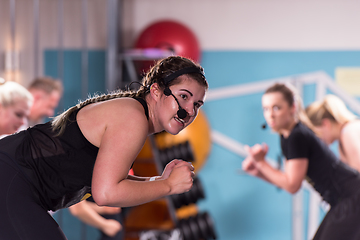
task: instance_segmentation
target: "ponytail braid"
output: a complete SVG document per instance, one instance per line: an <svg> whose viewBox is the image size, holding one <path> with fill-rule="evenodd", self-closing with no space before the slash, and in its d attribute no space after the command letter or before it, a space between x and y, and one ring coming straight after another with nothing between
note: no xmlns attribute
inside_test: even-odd
<svg viewBox="0 0 360 240"><path fill-rule="evenodd" d="M198 64L189 59L183 57L177 56L171 56L164 59L160 60L146 73L142 80L141 87L136 91L118 91L111 93L98 96L91 97L86 100L75 105L56 117L52 121L52 127L54 131L59 131L57 135L61 135L64 132L66 124L69 120L69 116L74 112L79 110L83 107L89 104L105 101L116 98L129 97L131 98L136 97L145 99L145 97L149 92L151 84L157 83L160 88L165 88L165 84L163 79L168 76L172 73L184 68L189 67L196 67L203 71L203 68ZM201 85L208 89L208 84L203 74L195 73L188 73L189 76ZM176 78L166 85L169 86L176 84L180 81L178 78Z"/></svg>
<svg viewBox="0 0 360 240"><path fill-rule="evenodd" d="M113 92L108 94L96 95L90 98L89 98L82 102L80 102L76 105L70 108L61 114L55 117L52 121L52 127L54 131L58 130L59 131L58 135L60 135L64 132L66 124L66 123L69 119L70 115L74 112L79 110L84 107L90 104L109 100L117 98L127 97L134 98L132 97L137 97L144 98L146 93L148 90L145 86L141 86L139 90L135 92L136 91L119 91Z"/></svg>

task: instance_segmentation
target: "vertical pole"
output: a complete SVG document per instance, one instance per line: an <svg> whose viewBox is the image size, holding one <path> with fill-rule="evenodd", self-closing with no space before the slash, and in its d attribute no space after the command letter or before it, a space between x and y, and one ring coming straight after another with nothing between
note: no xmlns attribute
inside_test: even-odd
<svg viewBox="0 0 360 240"><path fill-rule="evenodd" d="M81 53L82 61L82 99L86 99L88 92L88 57L87 38L87 33L88 23L87 25L88 19L88 9L87 0L82 0L82 55Z"/></svg>
<svg viewBox="0 0 360 240"><path fill-rule="evenodd" d="M14 0L10 0L10 10L9 8L10 14L10 34L11 38L10 57L10 63L13 67L16 65L15 60L15 26L16 28L15 24L16 18L15 20L16 15L15 10L16 12L16 1ZM15 74L13 70L14 69L9 70L11 71L9 78L10 78L9 80L15 81Z"/></svg>
<svg viewBox="0 0 360 240"><path fill-rule="evenodd" d="M58 46L58 74L57 78L61 81L64 81L64 56L63 47L64 49L63 42L63 27L64 7L64 0L58 0ZM62 98L59 103L59 107L60 109L64 109L64 104Z"/></svg>
<svg viewBox="0 0 360 240"><path fill-rule="evenodd" d="M121 80L121 64L119 64L118 55L119 55L120 35L119 27L121 7L122 7L121 1L117 0L107 0L108 21L107 26L108 34L107 59L106 61L107 73L106 89L109 91L115 90L118 85L118 80L122 81Z"/></svg>
<svg viewBox="0 0 360 240"><path fill-rule="evenodd" d="M33 11L34 29L34 76L37 77L39 76L39 0L33 0Z"/></svg>
<svg viewBox="0 0 360 240"><path fill-rule="evenodd" d="M58 0L58 8L57 6L58 12L58 67L58 74L57 78L62 81L63 81L63 75L64 77L63 70L64 72L63 65L63 58L64 60L63 53L63 8L64 8L63 4L63 0ZM60 210L58 213L58 223L61 228L63 224L63 211ZM62 98L59 103L59 107L62 109L64 108Z"/></svg>
<svg viewBox="0 0 360 240"><path fill-rule="evenodd" d="M321 197L318 192L314 191L316 190L311 189L310 191L309 189L310 195L309 202L308 221L308 226L307 239L312 239L314 236L316 232L319 225L320 219L320 211Z"/></svg>
<svg viewBox="0 0 360 240"><path fill-rule="evenodd" d="M303 216L303 191L301 188L297 193L293 195L292 200L293 205L292 214L292 220L293 218L292 225L292 240L303 240L304 238Z"/></svg>
<svg viewBox="0 0 360 240"><path fill-rule="evenodd" d="M324 78L319 78L317 82L316 89L316 93L315 100L318 100L316 101L323 99L323 98L326 94L326 84L324 80L322 79Z"/></svg>
<svg viewBox="0 0 360 240"><path fill-rule="evenodd" d="M81 68L82 73L81 78L81 87L82 85L81 93L82 99L85 100L87 96L88 90L88 52L87 43L88 13L88 9L87 0L82 0L82 41L81 62ZM83 240L87 240L86 224L83 222L81 222L81 239Z"/></svg>
<svg viewBox="0 0 360 240"><path fill-rule="evenodd" d="M304 219L303 212L303 190L301 189L295 194L292 196L293 202L293 240L303 240L304 238L304 228L303 223ZM293 84L297 90L299 95L303 98L303 84L301 80L301 79L296 78L292 80Z"/></svg>
<svg viewBox="0 0 360 240"><path fill-rule="evenodd" d="M160 175L162 174L163 168L161 165L161 163L159 149L156 144L154 136L152 135L153 136L149 136L149 138L152 150L153 156L154 156L154 160L158 174ZM175 226L178 222L176 215L176 210L172 201L169 197L166 197L167 205L170 216Z"/></svg>
<svg viewBox="0 0 360 240"><path fill-rule="evenodd" d="M63 71L64 73L63 64L64 57L63 54L63 20L64 8L64 4L63 0L58 0L58 78L63 79Z"/></svg>

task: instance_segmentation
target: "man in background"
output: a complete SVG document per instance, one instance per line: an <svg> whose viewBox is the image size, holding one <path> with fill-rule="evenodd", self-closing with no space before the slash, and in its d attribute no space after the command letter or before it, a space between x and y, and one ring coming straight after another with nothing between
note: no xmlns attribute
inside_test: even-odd
<svg viewBox="0 0 360 240"><path fill-rule="evenodd" d="M34 101L30 113L28 121L28 126L32 126L39 123L42 123L46 117L50 117L54 116L55 110L58 105L63 93L63 85L61 81L48 77L39 77L35 79L31 83L28 88L29 92L33 95Z"/></svg>

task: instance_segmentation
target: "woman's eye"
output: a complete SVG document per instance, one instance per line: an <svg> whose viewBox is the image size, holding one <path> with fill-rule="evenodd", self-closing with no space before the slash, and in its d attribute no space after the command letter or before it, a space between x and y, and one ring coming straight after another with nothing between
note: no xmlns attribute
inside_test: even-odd
<svg viewBox="0 0 360 240"><path fill-rule="evenodd" d="M274 106L273 109L275 111L277 111L281 109L277 106Z"/></svg>
<svg viewBox="0 0 360 240"><path fill-rule="evenodd" d="M181 94L180 97L185 100L187 99L187 95L183 94Z"/></svg>
<svg viewBox="0 0 360 240"><path fill-rule="evenodd" d="M15 113L16 117L21 118L25 117L24 116L24 114L20 113Z"/></svg>

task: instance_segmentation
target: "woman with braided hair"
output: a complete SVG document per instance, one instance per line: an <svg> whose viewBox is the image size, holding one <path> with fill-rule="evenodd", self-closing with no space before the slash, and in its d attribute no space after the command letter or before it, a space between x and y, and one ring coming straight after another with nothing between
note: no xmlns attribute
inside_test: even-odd
<svg viewBox="0 0 360 240"><path fill-rule="evenodd" d="M190 163L175 159L166 166L161 176L148 178L128 175L128 171L144 143L148 135L162 131L177 134L194 120L203 103L208 85L201 66L188 59L182 57L172 56L159 61L145 76L139 90L113 93L90 98L69 109L49 122L35 126L0 140L0 230L2 239L44 239L61 240L66 239L57 224L47 212L49 210L55 211L72 205L91 196L99 206L129 207L141 204L173 194L179 194L187 191L191 188L194 175L193 167Z"/></svg>

